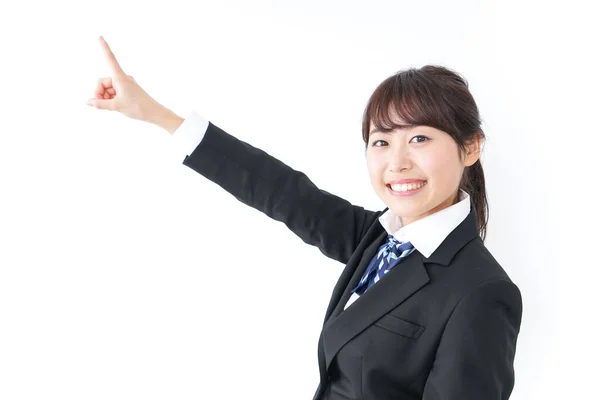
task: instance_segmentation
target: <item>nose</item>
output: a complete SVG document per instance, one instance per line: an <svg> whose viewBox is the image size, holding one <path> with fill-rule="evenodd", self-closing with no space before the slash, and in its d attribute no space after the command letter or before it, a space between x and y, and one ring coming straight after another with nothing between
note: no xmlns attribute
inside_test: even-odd
<svg viewBox="0 0 600 400"><path fill-rule="evenodd" d="M409 149L405 145L396 147L388 153L388 167L390 171L400 171L412 168L412 161Z"/></svg>

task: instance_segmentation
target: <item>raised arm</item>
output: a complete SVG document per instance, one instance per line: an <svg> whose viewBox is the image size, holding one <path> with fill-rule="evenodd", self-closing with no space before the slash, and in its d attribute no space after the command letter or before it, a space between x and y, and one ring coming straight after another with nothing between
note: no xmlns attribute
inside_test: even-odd
<svg viewBox="0 0 600 400"><path fill-rule="evenodd" d="M318 188L302 173L291 168L265 152L233 137L210 122L206 133L191 155L187 156L183 163L219 185L242 202L285 224L306 243L317 246L322 254L346 264L366 230L380 213L355 206L343 199ZM124 72L105 40L99 36L101 46L110 68L112 76L98 79L93 97L86 104L102 110L118 111L128 117L156 124L173 134L184 120L160 104L141 88L134 78Z"/></svg>
<svg viewBox="0 0 600 400"><path fill-rule="evenodd" d="M282 222L306 243L318 247L321 252L328 257L343 263L347 262L368 228L380 214L352 204L344 199L319 188L303 173L295 170L264 151L234 137L210 122L206 134L196 148L182 163L216 183L243 203L260 211L275 220Z"/></svg>

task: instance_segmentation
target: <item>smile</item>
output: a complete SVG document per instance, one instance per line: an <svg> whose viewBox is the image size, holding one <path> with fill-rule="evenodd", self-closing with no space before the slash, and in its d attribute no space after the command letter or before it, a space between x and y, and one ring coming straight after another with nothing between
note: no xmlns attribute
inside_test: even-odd
<svg viewBox="0 0 600 400"><path fill-rule="evenodd" d="M427 181L417 184L412 184L392 185L394 186L386 185L386 186L391 194L399 196L409 196L418 193L427 183Z"/></svg>

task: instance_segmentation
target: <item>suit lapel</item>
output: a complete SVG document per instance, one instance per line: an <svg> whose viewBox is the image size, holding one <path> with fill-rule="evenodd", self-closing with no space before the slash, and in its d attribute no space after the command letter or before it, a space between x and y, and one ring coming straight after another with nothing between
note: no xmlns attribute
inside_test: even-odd
<svg viewBox="0 0 600 400"><path fill-rule="evenodd" d="M349 281L346 282L341 298L337 303L333 311L326 322L326 324L332 322L344 309L345 305L351 296L352 294L352 289L356 287L363 276L371 260L375 256L381 245L385 243L388 235L386 231L382 231L377 234L374 239L371 240L371 244L366 248L356 268L353 268L353 273ZM406 260L402 260L403 263Z"/></svg>
<svg viewBox="0 0 600 400"><path fill-rule="evenodd" d="M369 229L364 236L354 253L356 257L352 257L347 264L334 288L326 313L324 323L332 317L335 312L339 313L337 310L339 303L344 301L345 296L349 297L348 290L349 283L353 283L356 279L356 284L358 284L357 276L361 277L378 248L382 244L382 240L387 237L387 233L377 220Z"/></svg>
<svg viewBox="0 0 600 400"><path fill-rule="evenodd" d="M389 271L386 276L362 295L344 311L345 300L351 296L351 289L357 285L370 259L362 260L360 267L350 283L346 292L336 308L336 315L331 317L326 323L323 329L323 337L325 365L327 370L334 356L350 340L401 303L422 287L429 282L430 278L424 266L421 254L415 251L402 260L400 264ZM373 256L379 247L377 242L374 251L368 252ZM388 236L385 232L383 239Z"/></svg>
<svg viewBox="0 0 600 400"><path fill-rule="evenodd" d="M351 290L358 284L370 261L387 238L387 233L378 222L374 223L355 252L362 257L350 261L342 273L334 290L326 315L324 326L319 339L319 363L322 382L327 380L327 370L338 351L349 341L424 286L431 280L424 265L431 263L448 266L456 253L466 244L478 236L475 213L471 207L471 212L449 235L428 259L415 250L398 265L390 270L385 277L367 291L344 311L344 307L351 295Z"/></svg>
<svg viewBox="0 0 600 400"><path fill-rule="evenodd" d="M368 230L354 253L356 257L352 257L347 264L334 288L325 316L324 327L336 316L339 314L340 304L342 308L350 295L350 291L357 283L367 267L370 260L374 255L383 240L388 234L377 220ZM322 330L318 343L318 355L321 383L320 390L323 390L323 383L328 381L323 342L323 336L324 330ZM388 209L386 208L380 215ZM314 398L319 398L317 394Z"/></svg>

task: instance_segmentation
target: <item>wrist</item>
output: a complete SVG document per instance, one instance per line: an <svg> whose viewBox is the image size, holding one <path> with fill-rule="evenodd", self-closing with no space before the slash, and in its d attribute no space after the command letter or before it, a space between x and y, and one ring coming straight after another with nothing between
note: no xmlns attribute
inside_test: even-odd
<svg viewBox="0 0 600 400"><path fill-rule="evenodd" d="M184 119L180 117L170 110L162 106L160 106L157 111L154 115L152 115L149 122L150 122L166 130L172 135L182 123L183 123Z"/></svg>

